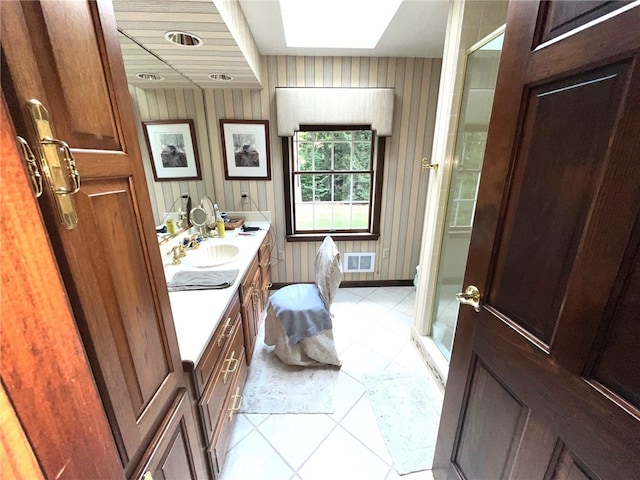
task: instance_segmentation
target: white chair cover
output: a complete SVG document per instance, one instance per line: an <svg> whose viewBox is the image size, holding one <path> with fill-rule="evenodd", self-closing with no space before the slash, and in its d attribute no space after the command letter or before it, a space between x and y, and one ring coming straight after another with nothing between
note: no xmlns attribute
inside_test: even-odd
<svg viewBox="0 0 640 480"><path fill-rule="evenodd" d="M335 346L332 328L323 330L315 335L304 338L291 345L288 337L270 302L268 303L265 330L265 344L275 346L274 352L282 362L288 365L311 366L326 365L324 364L341 366ZM331 306L343 276L341 260L341 256L332 238L328 235L323 242L316 256L315 271L316 284L319 292L327 307Z"/></svg>

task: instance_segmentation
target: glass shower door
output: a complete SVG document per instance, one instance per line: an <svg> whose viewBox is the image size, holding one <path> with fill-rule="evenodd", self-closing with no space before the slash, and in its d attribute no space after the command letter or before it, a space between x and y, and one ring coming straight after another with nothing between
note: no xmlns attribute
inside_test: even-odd
<svg viewBox="0 0 640 480"><path fill-rule="evenodd" d="M448 361L450 358L458 312L458 304L454 295L463 290L462 286L469 246L476 203L477 193L484 156L487 134L501 51L503 34L501 32L467 54L465 75L461 107L455 145L453 171L451 176L438 269L434 306L431 314L432 321L431 338Z"/></svg>

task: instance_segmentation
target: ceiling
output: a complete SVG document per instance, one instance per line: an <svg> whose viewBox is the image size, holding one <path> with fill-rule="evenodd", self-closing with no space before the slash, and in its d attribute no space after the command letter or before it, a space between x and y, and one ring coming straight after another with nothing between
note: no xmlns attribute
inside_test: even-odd
<svg viewBox="0 0 640 480"><path fill-rule="evenodd" d="M286 47L278 0L113 0L129 84L142 88L200 87L205 88L260 88L259 55L346 56L409 57L442 58L449 0L404 0L375 49L318 49ZM186 31L202 38L203 45L191 48L173 45L164 39L164 33L172 30ZM164 81L144 81L136 78L136 73L156 73L165 77ZM227 73L235 78L229 82L222 82L208 78L209 73Z"/></svg>

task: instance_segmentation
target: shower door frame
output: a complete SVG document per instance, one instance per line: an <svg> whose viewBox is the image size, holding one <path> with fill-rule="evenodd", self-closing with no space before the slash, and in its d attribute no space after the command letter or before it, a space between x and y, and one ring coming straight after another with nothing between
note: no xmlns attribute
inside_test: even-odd
<svg viewBox="0 0 640 480"><path fill-rule="evenodd" d="M441 182L431 182L430 188L437 188L436 198L429 196L427 200L420 271L419 275L415 322L413 334L414 340L418 340L423 354L443 388L446 383L449 362L433 340L432 336L432 328L435 320L434 309L437 298L436 293L442 245L446 231L446 222L450 189L454 165L454 157L457 141L461 110L463 106L462 95L466 79L468 56L504 33L506 24L504 24L465 50L463 66L461 71L463 78L460 88L460 100L458 105L452 105L451 111L456 111L455 120L449 123L447 131L443 133L447 143L443 161L438 170L438 174L442 175ZM449 132L455 132L453 138L449 141ZM433 233L429 234L429 221L433 224L431 229ZM432 244L432 251L428 252L426 246ZM444 204L446 208L439 208Z"/></svg>

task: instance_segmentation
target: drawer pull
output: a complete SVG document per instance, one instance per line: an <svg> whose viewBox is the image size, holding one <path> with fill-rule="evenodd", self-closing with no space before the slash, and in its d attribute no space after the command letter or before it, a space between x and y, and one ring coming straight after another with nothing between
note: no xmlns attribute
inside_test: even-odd
<svg viewBox="0 0 640 480"><path fill-rule="evenodd" d="M230 357L225 360L228 364L228 365L224 372L223 379L223 383L227 383L228 374L235 372L238 366L239 362L237 358L235 358L235 350L231 353Z"/></svg>
<svg viewBox="0 0 640 480"><path fill-rule="evenodd" d="M217 339L217 346L220 347L225 339L229 337L231 333L233 326L231 317L229 317L226 321L222 330Z"/></svg>
<svg viewBox="0 0 640 480"><path fill-rule="evenodd" d="M233 418L234 414L236 414L239 409L240 409L242 401L242 395L240 395L240 386L238 386L236 390L236 393L232 396L233 402L232 400L232 404L228 410L229 411L228 420L231 422Z"/></svg>

